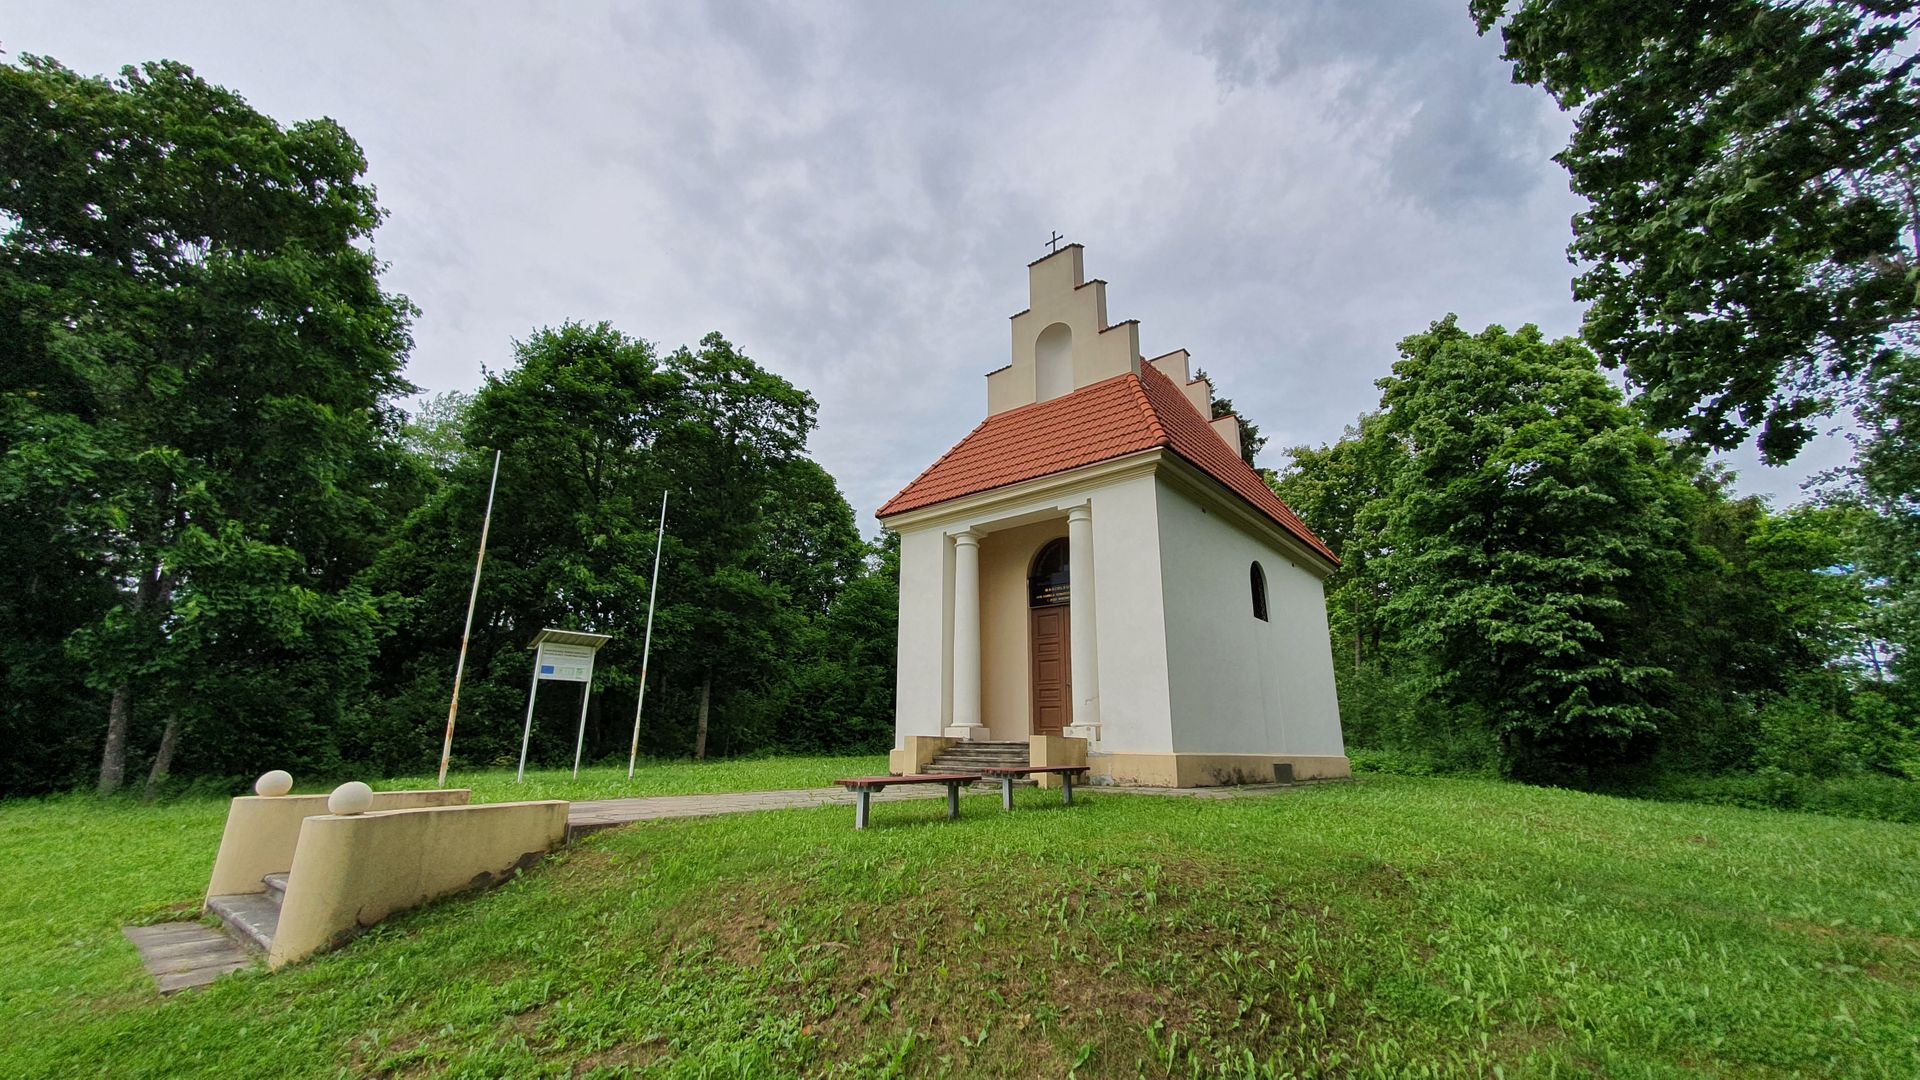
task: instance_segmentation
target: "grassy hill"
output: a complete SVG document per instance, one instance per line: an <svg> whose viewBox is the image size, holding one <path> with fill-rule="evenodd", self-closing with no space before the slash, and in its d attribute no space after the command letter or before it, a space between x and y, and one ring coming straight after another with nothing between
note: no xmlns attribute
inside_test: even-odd
<svg viewBox="0 0 1920 1080"><path fill-rule="evenodd" d="M247 972L169 1001L156 998L118 926L196 903L219 834L222 804L200 799L151 808L73 798L2 806L0 1075L719 1075L1309 1075L1920 1076L1920 828L1727 808L1637 802L1467 780L1382 778L1261 798L1202 801L1094 791L1065 811L1052 793L1028 793L1011 816L981 797L948 825L937 801L877 806L874 830L854 834L848 810L833 808L648 824L597 835L494 893L452 900L388 923L341 951L274 976ZM729 765L736 790L855 771L844 762ZM645 792L702 779L657 775Z"/></svg>

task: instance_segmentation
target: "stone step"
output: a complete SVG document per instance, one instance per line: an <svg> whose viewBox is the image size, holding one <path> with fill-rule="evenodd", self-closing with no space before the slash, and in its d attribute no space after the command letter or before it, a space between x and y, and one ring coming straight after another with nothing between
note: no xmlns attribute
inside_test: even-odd
<svg viewBox="0 0 1920 1080"><path fill-rule="evenodd" d="M288 877L287 873L272 873L264 876L262 880L266 890L265 894L276 907L283 907Z"/></svg>
<svg viewBox="0 0 1920 1080"><path fill-rule="evenodd" d="M208 911L219 918L228 931L244 944L264 952L270 951L280 913L280 907L263 893L253 893L212 897L207 904Z"/></svg>

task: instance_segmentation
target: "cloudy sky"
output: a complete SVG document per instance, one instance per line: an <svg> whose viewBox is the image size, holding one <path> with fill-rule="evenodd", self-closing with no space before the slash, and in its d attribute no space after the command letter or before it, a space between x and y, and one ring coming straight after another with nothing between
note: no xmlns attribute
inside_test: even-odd
<svg viewBox="0 0 1920 1080"><path fill-rule="evenodd" d="M1551 159L1568 127L1544 94L1511 85L1494 40L1476 38L1462 0L1320 0L1273 5L1231 0L1084 3L712 4L127 4L15 1L0 24L0 45L98 74L141 59L178 58L285 123L322 115L339 120L364 146L388 219L375 240L390 286L421 306L409 376L426 390L471 389L536 325L603 320L669 349L717 329L820 400L813 452L834 474L863 518L985 415L984 373L1008 361L1008 317L1026 306L1025 269L1053 229L1085 245L1088 274L1108 280L1110 318L1138 318L1147 356L1184 346L1271 440L1262 464L1280 466L1286 445L1327 442L1375 401L1397 340L1452 310L1468 325L1537 323L1554 335L1578 329L1564 252L1577 203ZM1843 456L1830 438L1788 470L1764 469L1736 453L1743 489L1793 499L1803 478Z"/></svg>

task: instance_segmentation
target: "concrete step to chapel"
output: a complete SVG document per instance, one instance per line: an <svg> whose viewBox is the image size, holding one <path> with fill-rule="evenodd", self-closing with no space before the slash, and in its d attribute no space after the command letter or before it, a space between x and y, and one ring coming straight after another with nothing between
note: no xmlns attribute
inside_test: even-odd
<svg viewBox="0 0 1920 1080"><path fill-rule="evenodd" d="M280 913L280 906L265 893L217 896L210 899L207 905L208 912L218 917L229 933L246 945L264 952L270 952Z"/></svg>
<svg viewBox="0 0 1920 1080"><path fill-rule="evenodd" d="M264 876L262 880L266 890L265 894L276 908L283 907L288 877L287 873L272 873Z"/></svg>
<svg viewBox="0 0 1920 1080"><path fill-rule="evenodd" d="M962 773L977 772L986 768L1026 768L1031 762L1029 745L1025 742L1009 741L973 741L957 743L943 750L933 758L926 770L933 773ZM971 786L982 789L998 790L1002 782L996 779L984 779ZM1032 779L1014 780L1015 785L1026 787L1037 786Z"/></svg>

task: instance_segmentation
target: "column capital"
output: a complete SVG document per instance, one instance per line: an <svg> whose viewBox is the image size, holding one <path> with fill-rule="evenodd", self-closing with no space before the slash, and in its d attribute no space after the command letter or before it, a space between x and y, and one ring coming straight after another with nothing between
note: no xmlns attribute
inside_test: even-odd
<svg viewBox="0 0 1920 1080"><path fill-rule="evenodd" d="M968 546L976 546L983 535L975 530L968 529L952 534L955 545Z"/></svg>
<svg viewBox="0 0 1920 1080"><path fill-rule="evenodd" d="M1090 504L1083 503L1069 508L1068 513L1068 519L1070 523L1079 522L1091 522L1091 511Z"/></svg>

